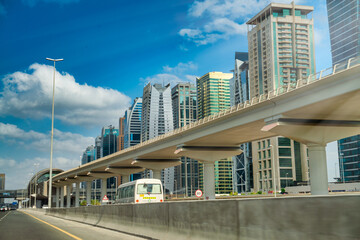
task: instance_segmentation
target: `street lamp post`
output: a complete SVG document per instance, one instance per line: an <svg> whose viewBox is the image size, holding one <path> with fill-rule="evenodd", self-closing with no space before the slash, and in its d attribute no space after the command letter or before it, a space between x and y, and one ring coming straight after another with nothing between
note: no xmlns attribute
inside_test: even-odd
<svg viewBox="0 0 360 240"><path fill-rule="evenodd" d="M175 179L175 188L176 200L177 198L177 181Z"/></svg>
<svg viewBox="0 0 360 240"><path fill-rule="evenodd" d="M34 200L35 204L35 208L37 208L37 179L38 169L39 163L34 163L34 165L36 168L35 172L36 170L35 185L35 202Z"/></svg>
<svg viewBox="0 0 360 240"><path fill-rule="evenodd" d="M344 173L345 175L344 162L344 156L343 158L344 154L345 153L341 152L340 155L342 167L342 174L343 178L342 176L343 183L345 183L345 178Z"/></svg>
<svg viewBox="0 0 360 240"><path fill-rule="evenodd" d="M32 203L31 198L32 198L31 193L32 195L32 189L33 187L31 182L33 174L34 173L29 173L30 177L29 186L29 194L28 192L29 196L29 205L28 203L30 209L32 207Z"/></svg>
<svg viewBox="0 0 360 240"><path fill-rule="evenodd" d="M275 196L276 198L277 191L276 187L277 183L276 174L277 171L274 158L274 146L272 145L270 145L271 149L271 156L272 164L274 171L273 169L274 183L273 181L274 187Z"/></svg>
<svg viewBox="0 0 360 240"><path fill-rule="evenodd" d="M50 209L52 206L52 175L53 149L53 141L54 123L54 103L55 85L55 71L56 73L55 63L59 61L63 61L63 59L56 59L46 58L46 60L53 61L54 63L53 83L53 87L52 104L52 120L51 137L51 141L50 158L50 162L49 181L49 188L48 205Z"/></svg>
<svg viewBox="0 0 360 240"><path fill-rule="evenodd" d="M185 197L188 197L188 177L187 166L189 163L187 161L187 157L185 157L185 188L186 194L185 192Z"/></svg>
<svg viewBox="0 0 360 240"><path fill-rule="evenodd" d="M286 189L288 186L288 173L286 173Z"/></svg>

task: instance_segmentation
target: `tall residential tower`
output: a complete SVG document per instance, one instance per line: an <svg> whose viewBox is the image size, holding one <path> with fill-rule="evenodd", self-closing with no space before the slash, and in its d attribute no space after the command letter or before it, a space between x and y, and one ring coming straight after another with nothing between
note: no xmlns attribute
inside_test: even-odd
<svg viewBox="0 0 360 240"><path fill-rule="evenodd" d="M292 4L284 4L272 3L247 22L249 31L248 32L249 71L250 81L250 99L286 86L289 84L296 84L298 79L306 78L309 74L315 74L314 33L313 20L311 14L314 7L295 5L293 1ZM281 137L275 137L252 142L252 153L254 186L255 190L261 190L265 191L274 189L274 179L278 190L287 186L296 184L308 180L308 166L306 146L290 139Z"/></svg>

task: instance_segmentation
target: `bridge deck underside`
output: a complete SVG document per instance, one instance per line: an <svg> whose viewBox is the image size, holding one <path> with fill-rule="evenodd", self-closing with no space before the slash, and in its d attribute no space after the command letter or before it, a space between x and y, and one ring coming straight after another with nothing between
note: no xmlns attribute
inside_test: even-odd
<svg viewBox="0 0 360 240"><path fill-rule="evenodd" d="M174 153L178 145L197 146L237 146L242 143L248 142L273 136L277 134L261 130L266 124L265 119L280 115L285 118L304 119L337 120L348 120L359 121L360 117L359 105L360 101L360 85L358 80L360 77L360 66L358 66L322 80L301 87L270 99L230 113L177 133L149 143L130 150L121 151L98 160L56 175L53 180L62 179L82 174L86 175L90 171L104 171L108 166L125 167L132 167L135 159L174 159L179 157ZM360 128L354 128L354 134L358 133Z"/></svg>

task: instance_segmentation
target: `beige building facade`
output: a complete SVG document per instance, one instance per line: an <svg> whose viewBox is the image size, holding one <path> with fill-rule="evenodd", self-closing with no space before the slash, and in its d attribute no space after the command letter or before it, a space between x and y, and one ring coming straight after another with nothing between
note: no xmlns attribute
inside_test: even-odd
<svg viewBox="0 0 360 240"><path fill-rule="evenodd" d="M297 5L293 3L289 4L284 4L272 3L247 22L248 26L249 77L250 95L250 99L270 92L289 85L294 85L300 79L304 79L315 72L314 33L313 20L311 14L314 7ZM271 191L275 190L275 182L278 192L281 188L306 183L309 179L308 159L306 146L290 139L279 136L252 142L253 177L255 191Z"/></svg>

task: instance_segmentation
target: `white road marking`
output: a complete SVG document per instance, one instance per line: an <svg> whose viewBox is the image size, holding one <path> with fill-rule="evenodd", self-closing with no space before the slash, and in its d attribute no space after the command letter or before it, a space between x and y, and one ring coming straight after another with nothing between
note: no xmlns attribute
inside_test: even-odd
<svg viewBox="0 0 360 240"><path fill-rule="evenodd" d="M9 213L10 215L10 210L7 214L0 219L0 223Z"/></svg>

